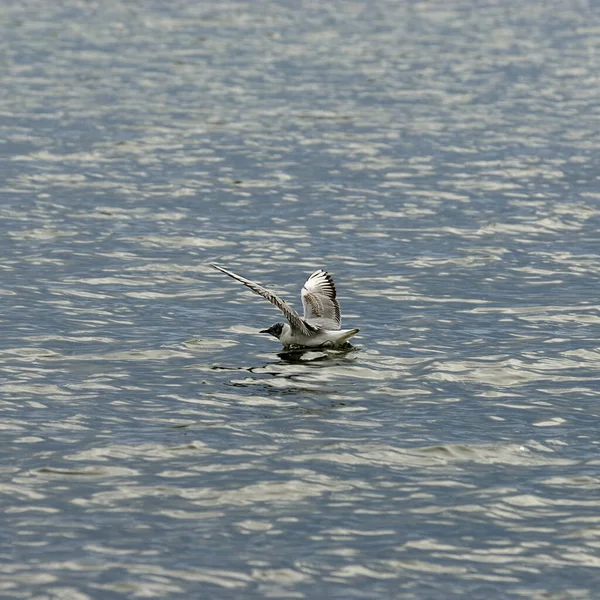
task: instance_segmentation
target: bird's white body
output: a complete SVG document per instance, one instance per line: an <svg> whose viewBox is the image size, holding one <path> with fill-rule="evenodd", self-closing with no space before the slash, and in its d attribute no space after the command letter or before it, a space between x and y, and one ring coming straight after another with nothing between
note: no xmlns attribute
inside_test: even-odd
<svg viewBox="0 0 600 600"><path fill-rule="evenodd" d="M286 302L259 284L236 274L224 268L213 264L213 267L242 283L277 307L285 316L289 323L278 323L260 333L268 333L279 339L285 347L330 347L337 348L343 346L349 338L358 333L359 329L341 330L341 315L335 287L332 277L326 272L320 269L311 275L302 288L301 295L305 315L301 316Z"/></svg>
<svg viewBox="0 0 600 600"><path fill-rule="evenodd" d="M307 347L326 347L337 348L345 344L349 338L358 333L359 329L343 330L333 330L321 329L316 334L309 336L304 335L298 332L295 332L289 324L285 323L283 326L282 332L279 338L280 342L286 347L294 346Z"/></svg>

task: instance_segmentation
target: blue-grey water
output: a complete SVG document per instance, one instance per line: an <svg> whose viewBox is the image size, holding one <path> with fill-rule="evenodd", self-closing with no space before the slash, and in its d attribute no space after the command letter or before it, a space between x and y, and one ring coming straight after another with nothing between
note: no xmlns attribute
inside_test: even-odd
<svg viewBox="0 0 600 600"><path fill-rule="evenodd" d="M599 309L600 239L600 6L584 0L532 2L477 0L253 1L95 2L3 2L0 21L0 597L72 600L132 598L274 599L595 599L600 588L600 319ZM350 352L314 351L285 357L277 340L257 333L281 318L274 307L208 265L216 261L279 292L299 309L301 283L316 268L329 269L337 283L345 326L362 328Z"/></svg>

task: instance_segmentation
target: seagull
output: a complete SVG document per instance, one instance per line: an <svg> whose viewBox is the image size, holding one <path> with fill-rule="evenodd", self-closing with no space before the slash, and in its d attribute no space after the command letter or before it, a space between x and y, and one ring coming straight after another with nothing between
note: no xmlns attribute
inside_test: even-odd
<svg viewBox="0 0 600 600"><path fill-rule="evenodd" d="M289 323L279 323L259 332L269 334L280 340L284 347L296 346L303 347L329 347L338 348L344 345L348 339L358 333L360 329L341 330L341 317L339 304L336 298L336 289L331 275L324 270L320 269L311 274L302 288L301 297L304 309L303 318L286 302L259 284L215 264L210 265L216 269L238 281L266 299L280 310L286 318Z"/></svg>

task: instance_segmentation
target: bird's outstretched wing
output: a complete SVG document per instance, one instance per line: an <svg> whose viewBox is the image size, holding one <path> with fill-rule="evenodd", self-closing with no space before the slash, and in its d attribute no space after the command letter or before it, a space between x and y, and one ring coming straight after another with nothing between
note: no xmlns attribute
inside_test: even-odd
<svg viewBox="0 0 600 600"><path fill-rule="evenodd" d="M325 271L321 269L314 272L308 279L304 285L301 292L302 301L304 308L304 320L315 320L318 324L320 319L322 324L330 329L339 329L341 325L341 317L339 304L336 298L336 289L332 277Z"/></svg>
<svg viewBox="0 0 600 600"><path fill-rule="evenodd" d="M267 289L256 283L215 264L211 264L211 266L225 274L242 283L256 293L263 297L280 310L284 315L292 327L303 334L309 336L313 335L318 328L311 325L304 320L291 306Z"/></svg>

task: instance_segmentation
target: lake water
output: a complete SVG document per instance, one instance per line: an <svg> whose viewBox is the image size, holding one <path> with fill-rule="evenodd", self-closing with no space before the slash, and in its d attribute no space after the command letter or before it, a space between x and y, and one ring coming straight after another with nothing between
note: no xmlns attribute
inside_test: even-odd
<svg viewBox="0 0 600 600"><path fill-rule="evenodd" d="M593 2L396 1L333 2L40 2L4 4L0 32L0 254L0 412L0 597L73 600L130 598L275 599L595 599L600 588L600 503L599 182L600 12ZM215 261L278 292L299 309L301 284L317 267L331 271L337 285L345 326L362 328L351 351L283 354L277 341L257 332L281 319L274 307L208 265Z"/></svg>

